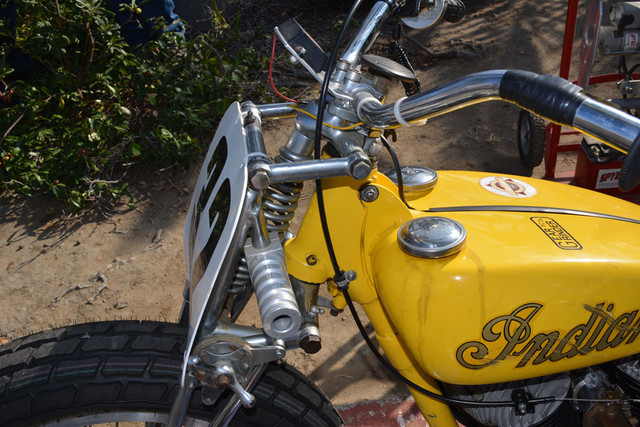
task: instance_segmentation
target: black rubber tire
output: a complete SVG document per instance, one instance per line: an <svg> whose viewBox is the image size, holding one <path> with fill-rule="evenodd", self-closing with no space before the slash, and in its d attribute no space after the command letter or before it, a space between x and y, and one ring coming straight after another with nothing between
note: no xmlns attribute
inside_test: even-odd
<svg viewBox="0 0 640 427"><path fill-rule="evenodd" d="M517 135L518 147L521 164L525 167L531 169L540 165L543 159L546 143L546 122L541 118L532 114L525 110L521 110L518 121L518 131Z"/></svg>
<svg viewBox="0 0 640 427"><path fill-rule="evenodd" d="M178 390L178 382L188 329L176 324L158 322L114 321L76 325L42 332L18 339L0 347L0 426L41 424L61 419L68 419L74 423L77 417L108 413L147 413L168 414L172 400ZM323 393L296 369L284 363L271 363L266 369L253 390L257 405L250 409L240 408L231 425L326 426L343 425L341 418ZM228 390L211 408L202 404L199 389L195 390L187 415L196 419L211 420L231 394Z"/></svg>
<svg viewBox="0 0 640 427"><path fill-rule="evenodd" d="M638 136L632 145L626 156L621 169L619 181L619 187L622 191L627 192L633 190L640 182L640 136Z"/></svg>

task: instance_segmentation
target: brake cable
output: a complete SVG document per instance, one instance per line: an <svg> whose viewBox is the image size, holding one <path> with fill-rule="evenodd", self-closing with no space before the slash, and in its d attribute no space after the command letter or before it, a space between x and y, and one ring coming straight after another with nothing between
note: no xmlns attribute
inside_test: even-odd
<svg viewBox="0 0 640 427"><path fill-rule="evenodd" d="M405 196L404 191L404 185L402 173L400 164L397 156L391 145L383 134L380 138L385 148L388 152L392 159L392 160L396 174L397 184L399 195L402 201L407 208L414 210L408 203Z"/></svg>
<svg viewBox="0 0 640 427"><path fill-rule="evenodd" d="M338 288L343 294L358 328L365 341L375 356L382 364L388 370L403 383L424 395L447 404L481 407L512 407L519 403L515 401L494 401L480 402L450 398L423 388L406 378L381 355L367 334L357 313L348 291L348 282L345 271L340 269L330 234L328 224L321 179L315 180L320 221L325 242L334 273L334 280L337 284L342 283ZM336 60L340 44L349 25L363 0L355 0L339 32L332 52L327 64L327 68L323 82L318 105L314 144L314 159L320 159L321 153L322 128L324 112L330 79ZM545 398L527 399L526 403L531 405L554 402L561 399L554 397L543 397Z"/></svg>

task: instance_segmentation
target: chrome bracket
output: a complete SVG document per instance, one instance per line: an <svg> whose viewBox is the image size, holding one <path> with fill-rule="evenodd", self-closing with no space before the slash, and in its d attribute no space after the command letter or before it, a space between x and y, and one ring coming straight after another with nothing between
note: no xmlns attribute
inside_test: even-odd
<svg viewBox="0 0 640 427"><path fill-rule="evenodd" d="M193 387L202 386L202 400L205 405L213 405L224 389L228 388L233 391L238 402L247 408L254 407L256 398L248 391L255 381L256 372L262 370L265 364L283 358L285 354L284 342L260 336L243 338L230 334L215 334L201 341L194 349L192 356L188 362L188 374L193 380Z"/></svg>

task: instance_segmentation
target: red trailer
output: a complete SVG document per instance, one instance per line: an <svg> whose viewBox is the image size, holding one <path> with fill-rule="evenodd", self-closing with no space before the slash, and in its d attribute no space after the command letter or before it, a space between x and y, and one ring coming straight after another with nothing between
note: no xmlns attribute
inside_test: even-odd
<svg viewBox="0 0 640 427"><path fill-rule="evenodd" d="M617 179L622 163L623 154L588 142L583 139L582 143L570 142L561 143L561 136L578 135L575 131L563 130L561 126L553 123L546 125L537 118L524 111L520 115L518 130L518 145L522 162L525 166L532 167L541 164L543 152L545 163L545 179L560 181L629 199L635 202L640 202L640 185L628 193L621 192L617 187ZM589 0L587 4L580 53L580 67L578 80L573 82L584 88L594 85L617 82L622 76L618 73L591 76L591 70L595 59L602 16L602 2L598 0ZM568 80L570 70L579 4L578 0L569 0L568 3L559 76ZM566 172L556 172L556 165L559 152L578 152L575 170ZM633 79L640 79L640 74L634 74Z"/></svg>

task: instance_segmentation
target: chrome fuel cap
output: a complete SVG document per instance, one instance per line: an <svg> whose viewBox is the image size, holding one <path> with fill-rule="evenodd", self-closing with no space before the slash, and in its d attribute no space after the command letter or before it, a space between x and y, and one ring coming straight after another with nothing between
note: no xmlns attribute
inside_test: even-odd
<svg viewBox="0 0 640 427"><path fill-rule="evenodd" d="M402 166L401 171L404 191L406 198L416 198L426 194L436 185L438 178L437 172L431 168L418 166ZM394 184L398 185L396 170L394 169L383 172Z"/></svg>
<svg viewBox="0 0 640 427"><path fill-rule="evenodd" d="M440 217L422 217L410 221L404 224L398 231L398 237L402 250L411 255L426 258L438 258L448 256L456 253L460 251L464 245L466 240L466 232L463 226L456 221L448 218Z"/></svg>

